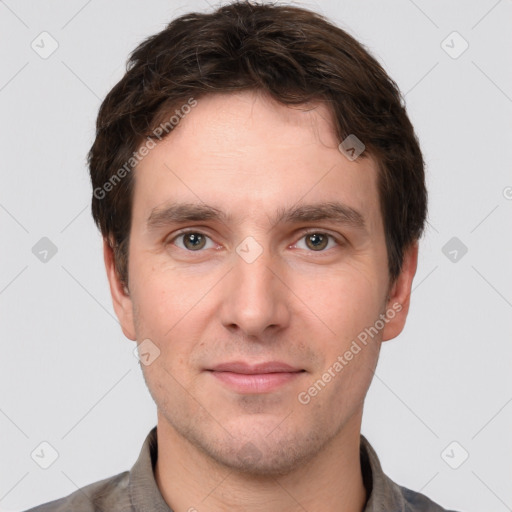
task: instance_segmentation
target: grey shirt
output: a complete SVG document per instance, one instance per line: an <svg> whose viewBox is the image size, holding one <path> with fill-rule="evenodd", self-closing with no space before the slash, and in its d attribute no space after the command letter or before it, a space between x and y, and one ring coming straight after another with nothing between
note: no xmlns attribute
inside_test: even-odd
<svg viewBox="0 0 512 512"><path fill-rule="evenodd" d="M68 496L33 508L25 512L169 512L173 512L162 497L154 477L154 469L157 458L157 438L155 426L147 436L137 460L131 470L91 484L79 489ZM360 435L360 454L364 485L367 491L368 500L363 512L448 512L425 496L396 484L383 473L378 457L366 438Z"/></svg>

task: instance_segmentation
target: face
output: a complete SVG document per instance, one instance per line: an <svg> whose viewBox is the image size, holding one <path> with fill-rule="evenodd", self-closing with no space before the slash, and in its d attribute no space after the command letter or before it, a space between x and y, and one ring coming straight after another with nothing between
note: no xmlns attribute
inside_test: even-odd
<svg viewBox="0 0 512 512"><path fill-rule="evenodd" d="M177 128L142 160L136 170L129 252L129 293L124 293L113 272L112 255L105 245L105 259L116 311L126 337L141 342L148 339L158 356L151 364L142 366L145 380L158 408L159 420L213 461L227 467L256 474L285 474L300 463L311 459L350 428L359 429L363 402L376 364L381 341L395 336L403 329L416 262L416 249L407 252L401 277L390 287L383 222L379 209L376 162L369 156L351 161L340 152L327 108L315 103L307 110L283 106L255 92L205 96L180 122Z"/></svg>

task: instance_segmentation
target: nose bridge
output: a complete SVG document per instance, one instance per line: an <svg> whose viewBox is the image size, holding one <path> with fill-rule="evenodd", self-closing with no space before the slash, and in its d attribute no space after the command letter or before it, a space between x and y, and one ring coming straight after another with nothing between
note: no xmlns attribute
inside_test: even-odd
<svg viewBox="0 0 512 512"><path fill-rule="evenodd" d="M282 285L272 269L276 264L268 248L264 247L252 237L248 237L239 244L233 256L233 269L229 274L229 284L226 288L222 309L222 321L225 326L231 326L235 325L248 335L259 335L269 326L284 326L288 320L288 314L284 290Z"/></svg>

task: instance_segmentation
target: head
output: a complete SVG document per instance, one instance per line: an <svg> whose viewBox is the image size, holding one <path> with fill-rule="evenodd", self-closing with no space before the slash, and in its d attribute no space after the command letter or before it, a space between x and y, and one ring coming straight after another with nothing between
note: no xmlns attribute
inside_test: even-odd
<svg viewBox="0 0 512 512"><path fill-rule="evenodd" d="M104 238L104 256L115 309L125 335L132 340L149 340L158 356L142 370L163 422L220 464L254 473L284 473L316 454L346 428L358 423L382 341L396 337L403 328L408 310L411 285L416 268L418 244L426 218L426 195L422 154L397 87L374 58L357 41L319 15L297 7L242 3L223 6L210 14L189 13L173 21L164 30L143 42L131 55L125 75L109 93L101 106L89 162L93 189L92 214ZM281 360L300 372L274 390L255 393L237 392L210 371L219 364L236 361L253 364ZM353 160L338 148L349 135L364 144L364 151Z"/></svg>

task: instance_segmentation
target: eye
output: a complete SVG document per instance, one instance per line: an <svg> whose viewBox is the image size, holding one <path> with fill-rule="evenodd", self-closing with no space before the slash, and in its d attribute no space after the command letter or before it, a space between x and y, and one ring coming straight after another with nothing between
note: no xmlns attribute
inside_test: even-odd
<svg viewBox="0 0 512 512"><path fill-rule="evenodd" d="M188 232L183 232L178 235L171 240L171 243L173 243L180 248L188 251L192 251L197 252L204 248L208 249L213 247L213 241L207 236L202 233L193 231L186 231ZM211 244L208 247L208 241Z"/></svg>
<svg viewBox="0 0 512 512"><path fill-rule="evenodd" d="M305 234L295 246L301 249L308 249L317 252L323 252L327 248L331 249L333 245L339 245L333 236L326 233L320 232L312 232ZM299 247L303 239L305 242L305 247Z"/></svg>

